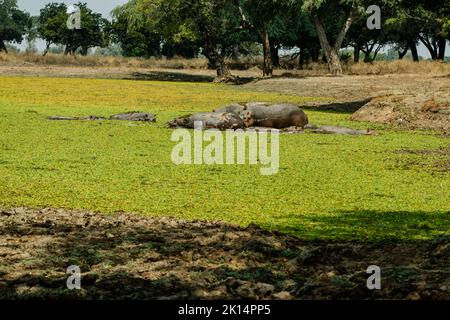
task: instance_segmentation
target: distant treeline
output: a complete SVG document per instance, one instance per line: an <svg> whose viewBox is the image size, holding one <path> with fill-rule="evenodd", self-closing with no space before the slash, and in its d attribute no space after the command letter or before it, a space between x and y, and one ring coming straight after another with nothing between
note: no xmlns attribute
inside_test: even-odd
<svg viewBox="0 0 450 320"><path fill-rule="evenodd" d="M433 60L445 60L446 41L450 38L450 1L434 0L261 0L132 0L112 11L112 21L103 18L101 14L93 12L85 3L79 3L75 6L80 22L80 28L69 28L74 12L63 3L49 3L40 10L40 16L32 17L17 7L17 0L0 0L0 51L8 51L7 42L21 43L25 38L31 48L38 37L46 42L45 56L49 50L58 51L68 55L80 54L85 56L90 48L99 47L103 54L120 55L131 57L174 57L195 58L203 54L208 60L209 67L217 70L218 77L226 78L231 76L226 59L263 55L263 76L271 76L274 67L279 67L281 53L289 52L301 67L311 62L326 62L332 74L341 74L343 60L372 62L381 58L386 60L401 59L408 55L415 61L420 61L417 48L420 42L428 49ZM379 53L385 45L391 48L388 53ZM351 46L352 50L340 50ZM379 23L380 28L371 28Z"/></svg>

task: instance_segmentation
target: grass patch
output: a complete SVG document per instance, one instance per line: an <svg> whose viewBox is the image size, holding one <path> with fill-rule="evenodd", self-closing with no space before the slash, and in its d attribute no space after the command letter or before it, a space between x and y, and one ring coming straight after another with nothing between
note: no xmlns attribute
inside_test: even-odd
<svg viewBox="0 0 450 320"><path fill-rule="evenodd" d="M260 176L258 166L177 166L171 163L171 154L174 143L170 141L172 131L163 127L166 122L176 116L198 111L208 111L231 102L250 101L283 101L302 104L314 99L290 95L249 91L235 86L192 83L181 83L111 80L37 78L12 78L2 77L0 90L0 205L7 206L81 208L109 213L120 211L131 211L153 216L172 216L185 219L220 220L243 225L256 223L266 228L286 232L307 239L372 241L389 239L404 240L428 239L450 231L449 211L450 183L448 172L437 172L428 167L400 165L417 158L442 160L439 155L400 153L396 150L430 150L448 146L448 139L422 131L395 131L388 127L376 126L382 135L357 137L307 134L282 136L280 143L280 172L274 176ZM134 110L157 113L158 123L149 125L124 122L53 122L45 119L51 115L83 116L90 115L108 116L115 113ZM307 110L311 123L365 128L368 124L351 122L348 114Z"/></svg>

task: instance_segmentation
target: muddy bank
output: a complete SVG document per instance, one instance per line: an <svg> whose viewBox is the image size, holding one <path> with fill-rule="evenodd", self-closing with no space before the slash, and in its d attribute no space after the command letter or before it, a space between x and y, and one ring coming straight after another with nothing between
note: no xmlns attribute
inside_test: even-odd
<svg viewBox="0 0 450 320"><path fill-rule="evenodd" d="M47 209L37 210L22 208L10 209L0 207L0 298L153 299L400 299L450 299L450 236L426 242L368 244L358 243L335 243L307 242L286 235L265 231L256 226L245 228L222 223L194 221L190 222L166 218L154 219L132 214L105 215L83 211L68 211L60 209ZM80 292L66 290L66 268L71 265L79 265L82 275ZM368 291L366 269L373 264L382 268L382 290Z"/></svg>
<svg viewBox="0 0 450 320"><path fill-rule="evenodd" d="M396 95L379 97L374 99L352 115L352 120L385 123L415 129L428 129L441 130L445 132L450 132L450 94L441 92L432 92L434 93L410 95Z"/></svg>

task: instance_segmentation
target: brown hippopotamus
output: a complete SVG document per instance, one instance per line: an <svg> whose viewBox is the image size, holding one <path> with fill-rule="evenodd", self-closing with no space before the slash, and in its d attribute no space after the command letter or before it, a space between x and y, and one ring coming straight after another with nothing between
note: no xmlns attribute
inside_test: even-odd
<svg viewBox="0 0 450 320"><path fill-rule="evenodd" d="M244 128L244 124L242 119L238 115L234 113L222 112L207 112L203 113L199 113L178 118L175 119L169 122L169 127L174 128L184 128L193 129L196 122L202 122L202 129L209 129L214 128L222 130L233 129L239 129Z"/></svg>
<svg viewBox="0 0 450 320"><path fill-rule="evenodd" d="M262 103L250 103L246 105L246 109L241 114L245 127L252 127L252 126L273 128L278 129L282 129L290 127L296 127L302 130L308 123L308 116L298 106L291 104L281 104L269 105Z"/></svg>

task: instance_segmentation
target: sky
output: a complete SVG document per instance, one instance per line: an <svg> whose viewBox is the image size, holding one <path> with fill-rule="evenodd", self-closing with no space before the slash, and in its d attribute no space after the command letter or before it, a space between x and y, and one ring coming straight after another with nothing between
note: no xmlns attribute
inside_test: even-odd
<svg viewBox="0 0 450 320"><path fill-rule="evenodd" d="M93 11L101 13L106 18L110 17L110 13L116 6L121 5L127 2L127 0L83 0L79 1L67 0L63 1L51 0L18 0L18 4L19 8L28 12L32 15L38 15L41 8L43 8L47 3L52 2L59 2L69 4L67 5L74 4L80 2L85 2Z"/></svg>
<svg viewBox="0 0 450 320"><path fill-rule="evenodd" d="M81 2L85 2L94 12L98 12L102 14L105 18L110 18L110 13L116 6L121 5L129 1L127 0L81 0ZM43 8L47 3L52 2L62 2L68 4L68 5L73 4L80 2L79 0L66 0L62 1L52 0L18 0L18 4L19 8L28 12L32 15L38 15L41 8ZM419 49L419 55L425 58L430 58L430 55L427 49L421 44L418 49ZM43 50L44 46L43 40L37 43L38 50ZM25 42L24 42L18 47L22 48L22 49L26 47ZM446 56L450 51L450 46L448 46Z"/></svg>

